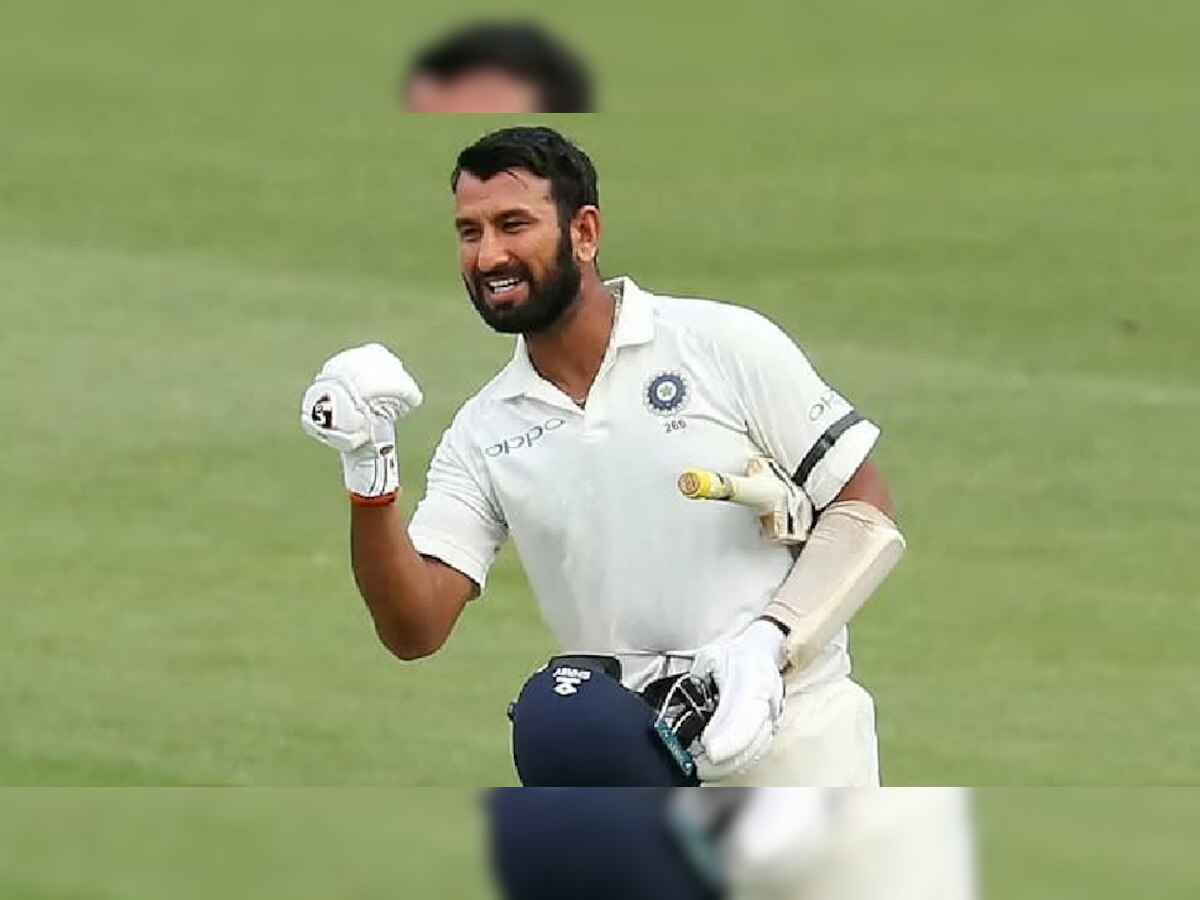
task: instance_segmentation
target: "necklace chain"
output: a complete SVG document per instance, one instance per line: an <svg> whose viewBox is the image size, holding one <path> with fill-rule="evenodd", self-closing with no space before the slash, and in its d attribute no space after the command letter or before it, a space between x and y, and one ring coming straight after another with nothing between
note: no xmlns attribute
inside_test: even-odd
<svg viewBox="0 0 1200 900"><path fill-rule="evenodd" d="M613 292L614 302L614 308L612 328L609 339L609 345L608 352L611 352L613 342L622 307L623 299L623 292L619 288ZM590 390L581 397L572 395L571 398L574 403L582 409L586 406L587 396Z"/></svg>

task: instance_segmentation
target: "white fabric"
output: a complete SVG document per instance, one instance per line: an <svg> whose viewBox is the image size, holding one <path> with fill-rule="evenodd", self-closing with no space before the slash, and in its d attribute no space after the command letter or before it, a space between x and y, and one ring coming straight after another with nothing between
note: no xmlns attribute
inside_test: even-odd
<svg viewBox="0 0 1200 900"><path fill-rule="evenodd" d="M823 859L794 883L793 889L780 900L976 900L980 895L973 819L969 793L962 788L887 788L883 789L833 791L829 840Z"/></svg>
<svg viewBox="0 0 1200 900"><path fill-rule="evenodd" d="M875 788L829 790L766 788L753 791L731 827L723 849L733 883L732 900L977 900L979 892L973 816L968 792L959 788Z"/></svg>
<svg viewBox="0 0 1200 900"><path fill-rule="evenodd" d="M349 491L364 497L379 497L396 491L399 486L399 470L395 445L395 424L423 402L419 387L396 356L379 344L370 344L343 351L328 359L301 399L300 420L304 432L341 453L344 482Z"/></svg>
<svg viewBox="0 0 1200 900"><path fill-rule="evenodd" d="M828 857L835 830L835 820L828 790L812 788L760 788L748 791L748 797L722 843L733 898L737 900L790 900L798 885L805 883L813 871L822 865Z"/></svg>
<svg viewBox="0 0 1200 900"><path fill-rule="evenodd" d="M613 653L622 659L626 685L638 689L659 675L688 671L695 649L738 633L762 612L793 565L790 549L764 540L754 511L733 504L691 502L676 489L678 474L691 467L740 472L752 456L767 455L793 473L831 426L851 412L850 404L824 383L792 340L778 327L752 310L725 304L649 294L626 277L609 283L624 296L613 338L584 410L536 373L519 338L512 361L460 410L443 438L430 468L427 491L409 528L417 551L445 560L481 585L505 537L511 534L544 619L564 651ZM870 452L879 430L865 419L850 427L813 466L804 482L818 508L829 503ZM803 675L812 684L837 679L851 670L844 629Z"/></svg>
<svg viewBox="0 0 1200 900"><path fill-rule="evenodd" d="M868 692L847 676L822 684L804 684L802 677L785 675L785 700L774 738L761 758L739 775L722 782L726 786L753 787L872 787L880 784L880 769L874 703Z"/></svg>

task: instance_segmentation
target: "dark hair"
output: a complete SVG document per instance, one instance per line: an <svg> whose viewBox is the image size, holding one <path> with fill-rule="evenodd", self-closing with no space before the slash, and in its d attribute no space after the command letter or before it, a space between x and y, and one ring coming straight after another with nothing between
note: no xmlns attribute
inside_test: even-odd
<svg viewBox="0 0 1200 900"><path fill-rule="evenodd" d="M561 223L567 223L581 207L590 205L599 207L598 178L593 163L586 153L558 132L551 128L522 126L502 129L486 135L460 153L451 178L451 191L455 190L461 173L467 172L485 181L504 171L523 170L550 181L552 198L555 202Z"/></svg>
<svg viewBox="0 0 1200 900"><path fill-rule="evenodd" d="M580 58L536 24L521 22L511 23L483 22L464 26L423 49L417 56L409 72L408 82L421 73L446 81L482 68L495 68L534 85L540 96L542 113L584 113L593 111L591 76Z"/></svg>

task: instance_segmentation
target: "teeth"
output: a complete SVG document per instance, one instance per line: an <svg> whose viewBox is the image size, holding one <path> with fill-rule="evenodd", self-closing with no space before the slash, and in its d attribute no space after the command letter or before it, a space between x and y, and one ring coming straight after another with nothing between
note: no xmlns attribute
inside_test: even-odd
<svg viewBox="0 0 1200 900"><path fill-rule="evenodd" d="M488 281L487 285L490 290L495 293L502 293L511 290L520 284L520 279L514 278L492 281Z"/></svg>

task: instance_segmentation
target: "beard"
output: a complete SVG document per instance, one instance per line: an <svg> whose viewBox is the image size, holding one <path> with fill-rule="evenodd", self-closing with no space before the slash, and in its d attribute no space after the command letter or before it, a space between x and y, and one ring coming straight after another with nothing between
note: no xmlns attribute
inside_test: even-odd
<svg viewBox="0 0 1200 900"><path fill-rule="evenodd" d="M561 234L553 266L542 279L536 279L526 265L518 262L499 270L477 274L473 283L463 276L464 284L476 310L488 326L498 333L530 335L546 331L554 325L574 303L578 297L582 280L581 271L573 255L569 234ZM522 279L527 286L527 298L518 305L490 306L485 298L484 279L513 277Z"/></svg>

